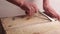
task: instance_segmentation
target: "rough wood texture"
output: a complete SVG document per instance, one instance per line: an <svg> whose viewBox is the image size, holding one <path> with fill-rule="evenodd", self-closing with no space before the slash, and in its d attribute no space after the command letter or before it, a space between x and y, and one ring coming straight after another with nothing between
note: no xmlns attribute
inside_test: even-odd
<svg viewBox="0 0 60 34"><path fill-rule="evenodd" d="M2 25L1 18L0 20L0 34L6 34L6 33Z"/></svg>
<svg viewBox="0 0 60 34"><path fill-rule="evenodd" d="M15 17L15 20L12 20L11 16L10 18L5 18L1 19L2 21L2 25L3 23L4 29L5 29L7 34L60 34L60 23L58 21L52 22L51 22L45 17L41 15L36 15L38 16L34 16L29 19L26 18L28 17L23 18L19 17Z"/></svg>

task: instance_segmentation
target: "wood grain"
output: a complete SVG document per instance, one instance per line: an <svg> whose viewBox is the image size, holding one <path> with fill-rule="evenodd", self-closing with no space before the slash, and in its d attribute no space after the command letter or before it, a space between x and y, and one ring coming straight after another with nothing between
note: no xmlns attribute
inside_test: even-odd
<svg viewBox="0 0 60 34"><path fill-rule="evenodd" d="M7 34L54 34L52 33L57 34L55 33L60 34L60 23L58 21L50 22L51 21L47 19L47 18L40 14L39 14L37 15L36 15L27 20L28 17L20 18L22 17L15 17L15 20L12 20L12 17L6 18L2 18L1 21L2 19L2 23L4 27L4 29L5 29Z"/></svg>

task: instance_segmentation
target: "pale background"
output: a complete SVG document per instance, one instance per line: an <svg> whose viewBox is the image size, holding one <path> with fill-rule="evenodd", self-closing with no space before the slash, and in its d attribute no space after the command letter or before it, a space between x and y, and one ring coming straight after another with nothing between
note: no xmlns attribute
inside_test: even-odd
<svg viewBox="0 0 60 34"><path fill-rule="evenodd" d="M24 11L21 9L19 8L21 7L18 7L15 5L6 1L7 0L0 0L0 17L8 17L6 16L10 17L20 15L25 15ZM49 0L52 7L53 9L54 7L55 11L57 11L58 14L60 11L60 0ZM40 11L43 11L43 6L42 8L43 4L42 1L44 0L30 0L30 2L32 2L36 3Z"/></svg>

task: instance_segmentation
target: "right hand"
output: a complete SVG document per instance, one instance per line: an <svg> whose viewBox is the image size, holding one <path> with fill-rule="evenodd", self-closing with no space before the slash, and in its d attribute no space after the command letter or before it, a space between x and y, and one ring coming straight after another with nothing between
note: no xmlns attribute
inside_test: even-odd
<svg viewBox="0 0 60 34"><path fill-rule="evenodd" d="M46 14L51 17L54 18L58 18L56 19L60 20L60 15L56 12L58 11L56 11L50 6L49 1L50 0L43 0L43 9L44 9Z"/></svg>

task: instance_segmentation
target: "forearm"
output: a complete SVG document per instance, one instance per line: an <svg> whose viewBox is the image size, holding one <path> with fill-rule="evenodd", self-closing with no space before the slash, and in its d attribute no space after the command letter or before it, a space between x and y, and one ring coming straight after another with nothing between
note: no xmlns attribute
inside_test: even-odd
<svg viewBox="0 0 60 34"><path fill-rule="evenodd" d="M24 0L6 0L14 4L20 6L21 4L22 6L25 1L26 0Z"/></svg>
<svg viewBox="0 0 60 34"><path fill-rule="evenodd" d="M50 5L49 0L43 0L43 8L49 7Z"/></svg>
<svg viewBox="0 0 60 34"><path fill-rule="evenodd" d="M23 4L25 1L26 0L13 0L19 4Z"/></svg>

